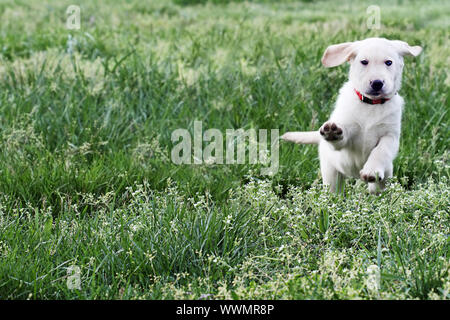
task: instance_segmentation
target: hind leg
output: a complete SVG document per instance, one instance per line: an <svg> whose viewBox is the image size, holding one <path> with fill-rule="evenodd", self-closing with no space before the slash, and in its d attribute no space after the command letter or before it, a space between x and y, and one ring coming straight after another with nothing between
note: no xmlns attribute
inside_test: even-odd
<svg viewBox="0 0 450 320"><path fill-rule="evenodd" d="M344 188L345 182L344 176L335 168L326 156L326 155L321 152L320 159L320 164L322 179L324 185L329 186L331 192L335 193L339 193L343 192Z"/></svg>

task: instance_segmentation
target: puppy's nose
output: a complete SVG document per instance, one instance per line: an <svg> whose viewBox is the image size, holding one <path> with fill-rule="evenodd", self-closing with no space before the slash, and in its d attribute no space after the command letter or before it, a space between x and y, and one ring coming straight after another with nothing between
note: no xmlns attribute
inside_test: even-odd
<svg viewBox="0 0 450 320"><path fill-rule="evenodd" d="M377 91L381 90L383 86L383 82L380 80L373 80L375 81L371 81L371 86L373 90Z"/></svg>

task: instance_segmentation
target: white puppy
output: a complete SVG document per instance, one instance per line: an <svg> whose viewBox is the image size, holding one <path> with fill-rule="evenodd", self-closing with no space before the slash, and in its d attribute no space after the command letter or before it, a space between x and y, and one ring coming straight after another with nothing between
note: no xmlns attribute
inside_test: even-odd
<svg viewBox="0 0 450 320"><path fill-rule="evenodd" d="M418 46L409 46L406 42L381 38L371 38L360 41L343 43L329 46L322 57L322 64L326 67L335 67L349 60L350 64L349 80L340 90L334 110L331 115L330 119L323 124L319 131L303 132L287 132L281 138L287 141L306 144L319 144L319 153L322 178L325 185L329 185L331 191L336 192L343 187L344 177L351 177L360 178L369 184L369 192L377 193L384 188L385 179L391 177L393 172L393 161L398 151L401 123L401 117L404 100L398 93L401 85L401 78L403 66L403 56L408 55L417 56L423 49Z"/></svg>

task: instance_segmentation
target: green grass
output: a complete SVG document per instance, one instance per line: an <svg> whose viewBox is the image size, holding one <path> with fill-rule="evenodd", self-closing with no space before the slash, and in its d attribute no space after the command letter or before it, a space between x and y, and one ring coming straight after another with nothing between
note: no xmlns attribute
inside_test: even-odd
<svg viewBox="0 0 450 320"><path fill-rule="evenodd" d="M380 1L382 29L369 31L366 26L366 9L372 2L227 1L81 1L81 30L65 29L67 1L32 1L1 1L0 76L0 299L164 299L197 298L218 299L450 299L449 137L449 69L450 43L448 35L450 7L447 1ZM400 39L425 48L420 57L406 59L401 93L405 100L400 151L395 163L395 177L381 197L369 196L363 183L349 180L344 195L330 195L321 188L316 147L281 144L279 172L271 177L260 175L260 165L174 165L170 160L171 132L181 127L193 132L193 121L203 121L203 129L255 129L304 130L317 129L329 116L340 87L346 78L347 66L326 70L319 62L327 45L373 36ZM67 287L69 266L80 267L80 290ZM370 287L368 270L378 268L380 275L379 287Z"/></svg>

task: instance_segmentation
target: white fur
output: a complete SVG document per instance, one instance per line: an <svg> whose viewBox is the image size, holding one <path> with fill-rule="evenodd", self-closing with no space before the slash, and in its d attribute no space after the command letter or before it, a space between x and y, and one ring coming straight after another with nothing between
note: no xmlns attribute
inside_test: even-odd
<svg viewBox="0 0 450 320"><path fill-rule="evenodd" d="M289 132L280 137L285 140L297 143L319 143L320 164L323 182L334 192L341 188L345 177L351 177L360 178L369 184L369 192L377 193L384 188L385 179L391 177L393 172L393 161L398 152L401 124L401 117L404 99L396 92L400 89L404 55L417 55L421 52L421 48L417 46L411 47L406 43L401 41L393 41L381 38L371 38L365 40L330 46L325 52L321 62L326 66L331 68L347 61L351 63L349 75L349 79L340 90L334 109L328 121L323 125L319 131L307 132ZM383 104L368 104L361 101L355 93L355 89L371 99L378 99L385 98L390 99ZM370 83L375 80L383 81L382 91L374 92ZM325 126L334 127L333 137L337 140L331 140L328 131L324 131ZM388 60L392 61L391 67L384 64ZM367 65L361 64L362 59L368 61Z"/></svg>

